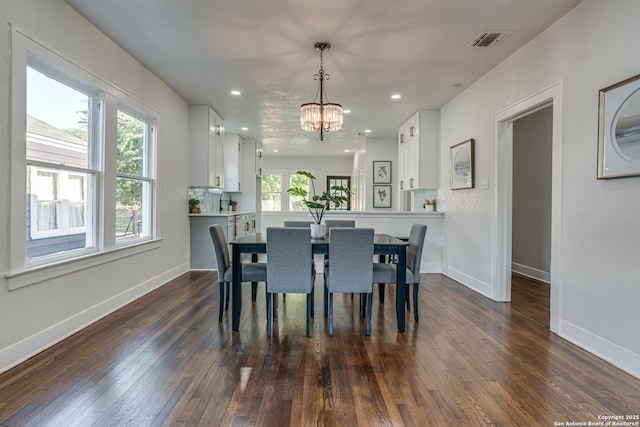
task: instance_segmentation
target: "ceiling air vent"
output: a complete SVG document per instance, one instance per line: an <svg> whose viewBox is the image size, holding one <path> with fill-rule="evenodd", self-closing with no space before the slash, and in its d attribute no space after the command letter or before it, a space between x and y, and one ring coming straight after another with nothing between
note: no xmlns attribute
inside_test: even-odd
<svg viewBox="0 0 640 427"><path fill-rule="evenodd" d="M513 32L511 31L481 31L467 47L472 48L485 48L493 46L499 42L503 40Z"/></svg>

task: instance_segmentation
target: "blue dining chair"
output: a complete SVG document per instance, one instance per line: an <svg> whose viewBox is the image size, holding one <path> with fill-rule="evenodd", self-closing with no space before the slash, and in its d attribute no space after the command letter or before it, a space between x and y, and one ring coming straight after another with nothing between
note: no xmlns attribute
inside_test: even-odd
<svg viewBox="0 0 640 427"><path fill-rule="evenodd" d="M314 222L310 221L284 221L283 226L286 227L310 227L310 225Z"/></svg>
<svg viewBox="0 0 640 427"><path fill-rule="evenodd" d="M329 233L329 257L330 261L324 271L325 290L324 306L325 318L328 314L329 328L329 335L333 337L333 294L338 292L366 294L365 306L366 316L366 335L369 336L371 332L371 312L373 280L374 229L368 228L332 227Z"/></svg>
<svg viewBox="0 0 640 427"><path fill-rule="evenodd" d="M275 299L279 293L301 293L306 294L307 309L306 314L306 336L310 337L310 318L313 317L315 272L312 265L309 261L312 255L311 236L311 228L271 227L267 227L267 243L266 247L267 257L267 335L271 337L272 327L272 321L276 308Z"/></svg>
<svg viewBox="0 0 640 427"><path fill-rule="evenodd" d="M230 290L230 285L233 279L232 268L229 252L228 244L225 236L223 227L218 224L209 226L209 231L211 238L217 263L218 275L220 290L219 320L221 323L224 310L228 310ZM265 282L267 278L267 267L265 263L242 263L241 281L246 282Z"/></svg>
<svg viewBox="0 0 640 427"><path fill-rule="evenodd" d="M355 220L325 220L325 226L328 233L331 228L336 227L355 227Z"/></svg>
<svg viewBox="0 0 640 427"><path fill-rule="evenodd" d="M414 223L411 228L408 243L406 261L406 285L413 285L413 300L414 320L418 323L418 293L420 278L420 271L424 242L427 229L426 225ZM374 263L373 270L373 283L377 283L381 288L381 293L384 294L384 284L389 283L396 283L397 265L384 263ZM407 306L409 306L409 294L407 291Z"/></svg>

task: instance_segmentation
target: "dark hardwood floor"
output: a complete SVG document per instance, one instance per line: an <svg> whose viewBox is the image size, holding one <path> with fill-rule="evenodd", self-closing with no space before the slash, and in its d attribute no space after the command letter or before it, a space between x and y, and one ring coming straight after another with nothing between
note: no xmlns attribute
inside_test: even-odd
<svg viewBox="0 0 640 427"><path fill-rule="evenodd" d="M243 294L243 309L239 333L231 333L230 312L221 324L217 322L218 288L214 273L195 272L184 275L0 376L0 425L51 426L142 425L389 426L465 426L486 425L509 426L553 426L555 422L598 422L598 415L640 415L640 381L549 332L549 290L546 285L514 276L511 304L496 303L439 274L422 275L420 295L420 323L413 323L413 313L408 313L406 334L397 334L394 306L395 288L387 285L386 303L380 305L375 291L371 337L365 337L364 320L358 316L358 298L340 295L335 298L334 337L328 337L322 310L322 279L316 281L316 314L310 339L305 337L305 298L291 294L282 302L271 340L266 337L264 294L261 286L257 303L251 303L248 287Z"/></svg>

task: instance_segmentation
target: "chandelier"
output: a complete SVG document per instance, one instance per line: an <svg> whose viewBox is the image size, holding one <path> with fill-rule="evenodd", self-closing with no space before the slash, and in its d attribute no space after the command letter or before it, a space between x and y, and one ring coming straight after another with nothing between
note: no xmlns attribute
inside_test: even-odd
<svg viewBox="0 0 640 427"><path fill-rule="evenodd" d="M315 49L320 51L320 69L318 73L313 76L314 80L319 80L319 87L313 102L302 104L300 110L300 122L302 131L310 131L319 132L319 140L323 140L326 132L342 130L343 120L343 109L340 104L334 103L324 102L327 97L324 88L324 81L329 80L330 75L325 73L323 69L323 52L331 47L328 42L319 42L315 44ZM319 102L316 102L319 94Z"/></svg>

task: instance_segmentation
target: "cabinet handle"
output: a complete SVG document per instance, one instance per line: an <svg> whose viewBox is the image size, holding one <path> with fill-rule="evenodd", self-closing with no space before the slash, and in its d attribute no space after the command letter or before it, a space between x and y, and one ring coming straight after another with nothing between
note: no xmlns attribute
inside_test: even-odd
<svg viewBox="0 0 640 427"><path fill-rule="evenodd" d="M413 188L413 182L414 178L410 178L410 188Z"/></svg>
<svg viewBox="0 0 640 427"><path fill-rule="evenodd" d="M414 135L414 126L410 126L410 136L413 137Z"/></svg>
<svg viewBox="0 0 640 427"><path fill-rule="evenodd" d="M238 191L241 191L241 185L242 184L238 183Z"/></svg>
<svg viewBox="0 0 640 427"><path fill-rule="evenodd" d="M403 190L404 188L403 183L404 185L404 181L402 179L400 182L400 190Z"/></svg>
<svg viewBox="0 0 640 427"><path fill-rule="evenodd" d="M400 135L400 143L404 143L404 135L402 132Z"/></svg>
<svg viewBox="0 0 640 427"><path fill-rule="evenodd" d="M219 187L220 185L220 176L216 176L216 186Z"/></svg>

